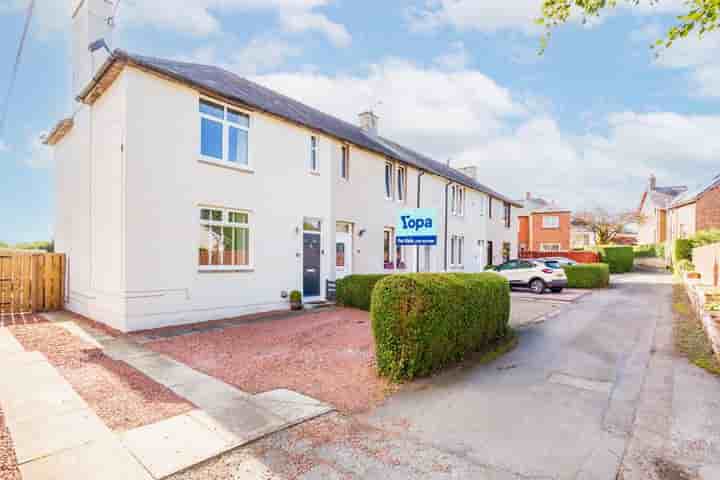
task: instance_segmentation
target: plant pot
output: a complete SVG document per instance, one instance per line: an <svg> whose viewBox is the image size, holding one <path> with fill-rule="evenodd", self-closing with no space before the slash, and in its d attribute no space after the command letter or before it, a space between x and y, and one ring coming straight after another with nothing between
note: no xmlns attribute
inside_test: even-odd
<svg viewBox="0 0 720 480"><path fill-rule="evenodd" d="M298 311L303 310L303 304L300 302L291 302L290 306L292 311Z"/></svg>
<svg viewBox="0 0 720 480"><path fill-rule="evenodd" d="M697 280L701 279L701 274L697 272L688 272L687 271L686 276L688 279Z"/></svg>

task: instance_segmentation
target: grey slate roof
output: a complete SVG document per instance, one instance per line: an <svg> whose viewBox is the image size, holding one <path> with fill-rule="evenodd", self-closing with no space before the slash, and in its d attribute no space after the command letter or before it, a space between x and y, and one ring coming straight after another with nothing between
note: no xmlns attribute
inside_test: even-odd
<svg viewBox="0 0 720 480"><path fill-rule="evenodd" d="M709 182L702 185L694 190L688 191L684 194L676 198L672 203L672 207L677 207L689 204L694 202L706 192L720 186L720 174L718 174Z"/></svg>
<svg viewBox="0 0 720 480"><path fill-rule="evenodd" d="M116 49L104 68L116 61L129 61L147 69L166 75L180 82L216 93L232 101L236 101L255 109L275 115L385 156L482 192L519 207L518 203L469 177L457 170L389 140L369 133L357 126L320 111L218 67L131 54Z"/></svg>

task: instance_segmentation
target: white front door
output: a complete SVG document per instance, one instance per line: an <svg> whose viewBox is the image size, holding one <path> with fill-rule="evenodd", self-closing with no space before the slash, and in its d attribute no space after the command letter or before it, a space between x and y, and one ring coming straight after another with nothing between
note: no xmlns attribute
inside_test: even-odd
<svg viewBox="0 0 720 480"><path fill-rule="evenodd" d="M340 279L352 274L352 236L350 233L342 232L336 232L336 278Z"/></svg>

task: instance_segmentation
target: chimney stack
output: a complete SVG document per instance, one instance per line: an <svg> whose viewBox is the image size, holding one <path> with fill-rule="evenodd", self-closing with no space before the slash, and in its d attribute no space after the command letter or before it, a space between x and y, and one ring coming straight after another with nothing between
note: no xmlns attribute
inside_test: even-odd
<svg viewBox="0 0 720 480"><path fill-rule="evenodd" d="M649 178L649 190L651 191L655 191L657 186L657 180L655 175L653 174L651 174Z"/></svg>
<svg viewBox="0 0 720 480"><path fill-rule="evenodd" d="M379 118L371 109L360 114L359 115L359 120L360 126L363 130L372 135L377 136L379 127Z"/></svg>
<svg viewBox="0 0 720 480"><path fill-rule="evenodd" d="M111 19L117 0L71 0L72 10L72 26L73 42L72 46L73 70L72 95L76 96L87 86L108 57L110 53L108 44L113 27Z"/></svg>
<svg viewBox="0 0 720 480"><path fill-rule="evenodd" d="M526 200L530 200L532 199L532 195L531 192L527 192L526 195Z"/></svg>
<svg viewBox="0 0 720 480"><path fill-rule="evenodd" d="M474 180L478 181L478 167L476 166L465 166L467 167L458 168L461 172Z"/></svg>

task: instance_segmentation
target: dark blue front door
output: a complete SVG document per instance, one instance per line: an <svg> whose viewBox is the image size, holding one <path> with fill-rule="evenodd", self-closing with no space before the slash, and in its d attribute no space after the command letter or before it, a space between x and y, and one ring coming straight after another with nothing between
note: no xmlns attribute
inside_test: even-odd
<svg viewBox="0 0 720 480"><path fill-rule="evenodd" d="M321 294L321 273L320 269L321 261L321 235L312 233L304 233L303 268L303 297L319 297Z"/></svg>

